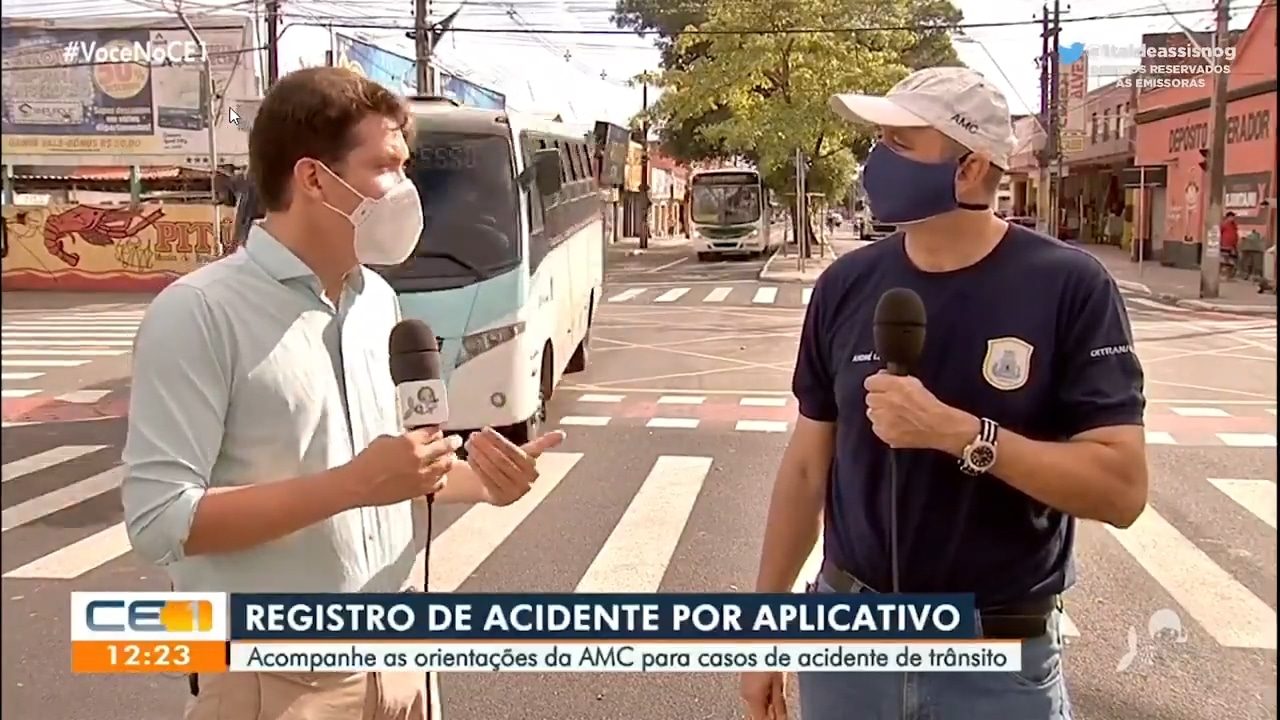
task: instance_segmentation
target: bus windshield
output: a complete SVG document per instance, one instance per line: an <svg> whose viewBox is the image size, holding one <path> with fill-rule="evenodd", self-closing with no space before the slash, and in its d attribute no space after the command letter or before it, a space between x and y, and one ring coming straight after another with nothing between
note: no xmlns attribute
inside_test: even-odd
<svg viewBox="0 0 1280 720"><path fill-rule="evenodd" d="M478 280L511 268L521 257L521 237L517 221L514 169L509 139L502 136L419 131L407 170L418 190L423 207L424 229L413 258L397 271L397 275L468 277Z"/></svg>
<svg viewBox="0 0 1280 720"><path fill-rule="evenodd" d="M747 184L710 178L694 183L692 190L692 218L694 222L704 224L727 225L754 223L761 218L761 194L758 182Z"/></svg>

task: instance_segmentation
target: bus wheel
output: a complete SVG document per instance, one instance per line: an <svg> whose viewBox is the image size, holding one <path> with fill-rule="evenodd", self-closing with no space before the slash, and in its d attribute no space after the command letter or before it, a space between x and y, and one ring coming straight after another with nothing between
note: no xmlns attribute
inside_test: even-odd
<svg viewBox="0 0 1280 720"><path fill-rule="evenodd" d="M551 364L552 360L551 349L548 345L544 350L542 357L539 381L538 405L533 414L524 422L512 427L509 439L518 445L530 442L538 438L542 433L547 417L547 404L550 399L552 392L551 382L553 373Z"/></svg>
<svg viewBox="0 0 1280 720"><path fill-rule="evenodd" d="M591 330L590 323L589 323L582 339L567 364L565 373L578 373L583 372L587 368L589 361L589 347L591 335ZM594 299L592 299L589 304L588 318L593 309Z"/></svg>

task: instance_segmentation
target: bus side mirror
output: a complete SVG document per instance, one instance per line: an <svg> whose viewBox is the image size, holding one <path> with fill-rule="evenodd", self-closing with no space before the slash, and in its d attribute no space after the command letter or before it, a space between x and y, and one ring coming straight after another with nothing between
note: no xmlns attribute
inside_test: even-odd
<svg viewBox="0 0 1280 720"><path fill-rule="evenodd" d="M561 158L559 150L551 148L536 150L533 160L534 175L533 180L540 193L544 196L550 196L560 191L562 186L561 163Z"/></svg>

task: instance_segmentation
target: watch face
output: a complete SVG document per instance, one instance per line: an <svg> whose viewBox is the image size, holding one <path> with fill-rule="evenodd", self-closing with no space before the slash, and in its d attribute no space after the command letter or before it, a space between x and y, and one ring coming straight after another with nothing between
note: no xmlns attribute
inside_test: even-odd
<svg viewBox="0 0 1280 720"><path fill-rule="evenodd" d="M977 468L984 469L989 467L995 462L995 453L992 447L984 445L980 445L971 449L969 456L969 460L972 465Z"/></svg>

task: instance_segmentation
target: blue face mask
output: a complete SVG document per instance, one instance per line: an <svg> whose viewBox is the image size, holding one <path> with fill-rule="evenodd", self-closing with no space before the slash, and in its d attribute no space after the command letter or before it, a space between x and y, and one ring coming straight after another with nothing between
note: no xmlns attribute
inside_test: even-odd
<svg viewBox="0 0 1280 720"><path fill-rule="evenodd" d="M897 225L919 222L957 209L986 210L990 206L958 202L956 196L956 175L959 165L967 156L940 163L926 163L914 160L895 152L886 145L878 143L870 153L862 171L862 183L875 219L883 223Z"/></svg>

